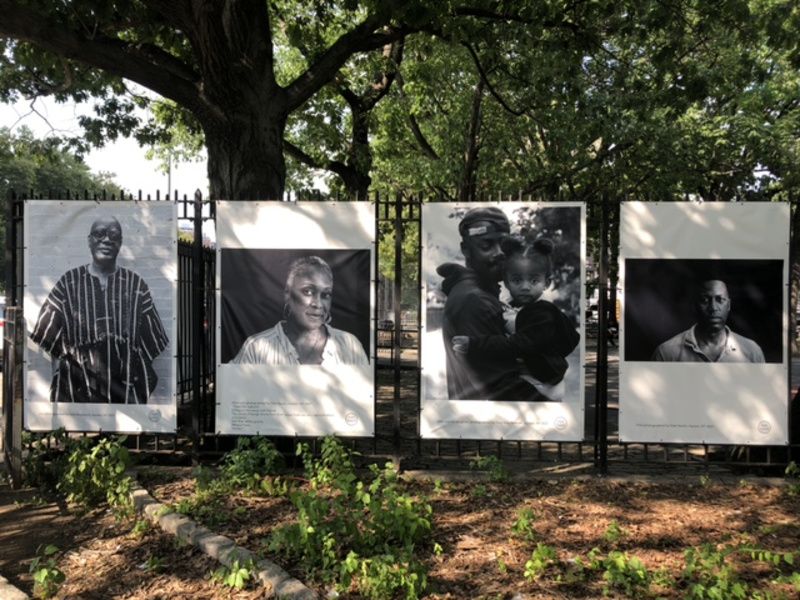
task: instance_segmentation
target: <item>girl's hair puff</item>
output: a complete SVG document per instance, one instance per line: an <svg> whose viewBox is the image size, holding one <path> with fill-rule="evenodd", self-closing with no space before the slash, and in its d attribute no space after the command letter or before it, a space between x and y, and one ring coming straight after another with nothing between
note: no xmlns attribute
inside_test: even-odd
<svg viewBox="0 0 800 600"><path fill-rule="evenodd" d="M501 239L501 248L508 259L517 256L532 259L543 266L546 275L549 280L552 277L553 267L552 255L555 249L555 245L553 241L548 238L542 237L536 239L531 242L521 236L511 235Z"/></svg>

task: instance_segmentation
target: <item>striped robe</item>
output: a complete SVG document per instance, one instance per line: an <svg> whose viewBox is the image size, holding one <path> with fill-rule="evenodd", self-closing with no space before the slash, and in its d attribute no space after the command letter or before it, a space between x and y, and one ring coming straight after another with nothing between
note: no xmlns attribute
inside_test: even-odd
<svg viewBox="0 0 800 600"><path fill-rule="evenodd" d="M149 289L143 279L133 271L120 267L108 277L105 289L101 287L99 279L90 274L87 264L66 272L53 288L41 309L35 328L30 337L57 362L51 386L51 402L82 402L144 404L155 387L158 380L151 363L168 344L168 338L153 302Z"/></svg>

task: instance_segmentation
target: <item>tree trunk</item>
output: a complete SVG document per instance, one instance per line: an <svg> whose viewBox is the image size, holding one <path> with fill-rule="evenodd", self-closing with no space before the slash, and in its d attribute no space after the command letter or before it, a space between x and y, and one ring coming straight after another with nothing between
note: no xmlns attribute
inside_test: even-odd
<svg viewBox="0 0 800 600"><path fill-rule="evenodd" d="M464 165L461 180L459 184L459 200L465 202L475 199L477 190L477 173L479 164L480 136L482 121L482 104L484 89L484 79L479 79L474 91L470 122L465 141L464 160Z"/></svg>
<svg viewBox="0 0 800 600"><path fill-rule="evenodd" d="M347 190L348 196L362 199L367 197L368 192L371 181L370 173L373 159L369 141L369 111L365 110L360 106L350 103L352 118L351 142L348 150L346 163L350 170L347 177L343 176Z"/></svg>
<svg viewBox="0 0 800 600"><path fill-rule="evenodd" d="M208 156L208 174L210 186L210 198L217 199L255 200L259 199L280 200L284 194L286 172L283 151L283 139L287 116L286 112L266 110L262 107L260 112L255 110L227 115L221 122L203 123Z"/></svg>

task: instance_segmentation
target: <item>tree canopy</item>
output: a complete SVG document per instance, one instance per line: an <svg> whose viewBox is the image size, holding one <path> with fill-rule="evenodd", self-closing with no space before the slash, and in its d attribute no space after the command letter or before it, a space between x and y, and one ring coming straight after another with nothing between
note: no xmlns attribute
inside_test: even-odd
<svg viewBox="0 0 800 600"><path fill-rule="evenodd" d="M176 139L191 148L201 138L206 147L212 198L279 198L286 187L287 155L291 175L307 183L307 167L327 169L347 192L394 186L463 199L500 190L586 199L602 193L668 199L689 194L711 199L778 197L797 187L800 122L800 7L791 0L568 0L451 0L447 2L354 0L162 0L57 2L0 0L0 100L48 95L58 100L97 100L96 116L82 120L88 144L131 133L147 144ZM134 109L154 102L128 88L132 81L160 96L153 118L141 123Z"/></svg>

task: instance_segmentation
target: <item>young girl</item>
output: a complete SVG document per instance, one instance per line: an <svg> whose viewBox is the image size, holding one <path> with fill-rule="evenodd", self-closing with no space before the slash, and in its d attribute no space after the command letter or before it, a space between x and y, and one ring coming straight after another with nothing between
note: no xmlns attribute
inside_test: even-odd
<svg viewBox="0 0 800 600"><path fill-rule="evenodd" d="M457 352L468 354L476 358L509 354L522 362L521 377L533 386L540 397L534 392L531 397L537 400L562 401L564 394L564 375L568 366L566 358L578 344L580 337L569 318L552 303L540 298L552 282L552 254L555 246L551 240L542 238L530 243L518 237L509 237L500 244L506 257L504 284L513 298L504 314L508 336L495 335L474 337L456 335L452 339L453 349Z"/></svg>

